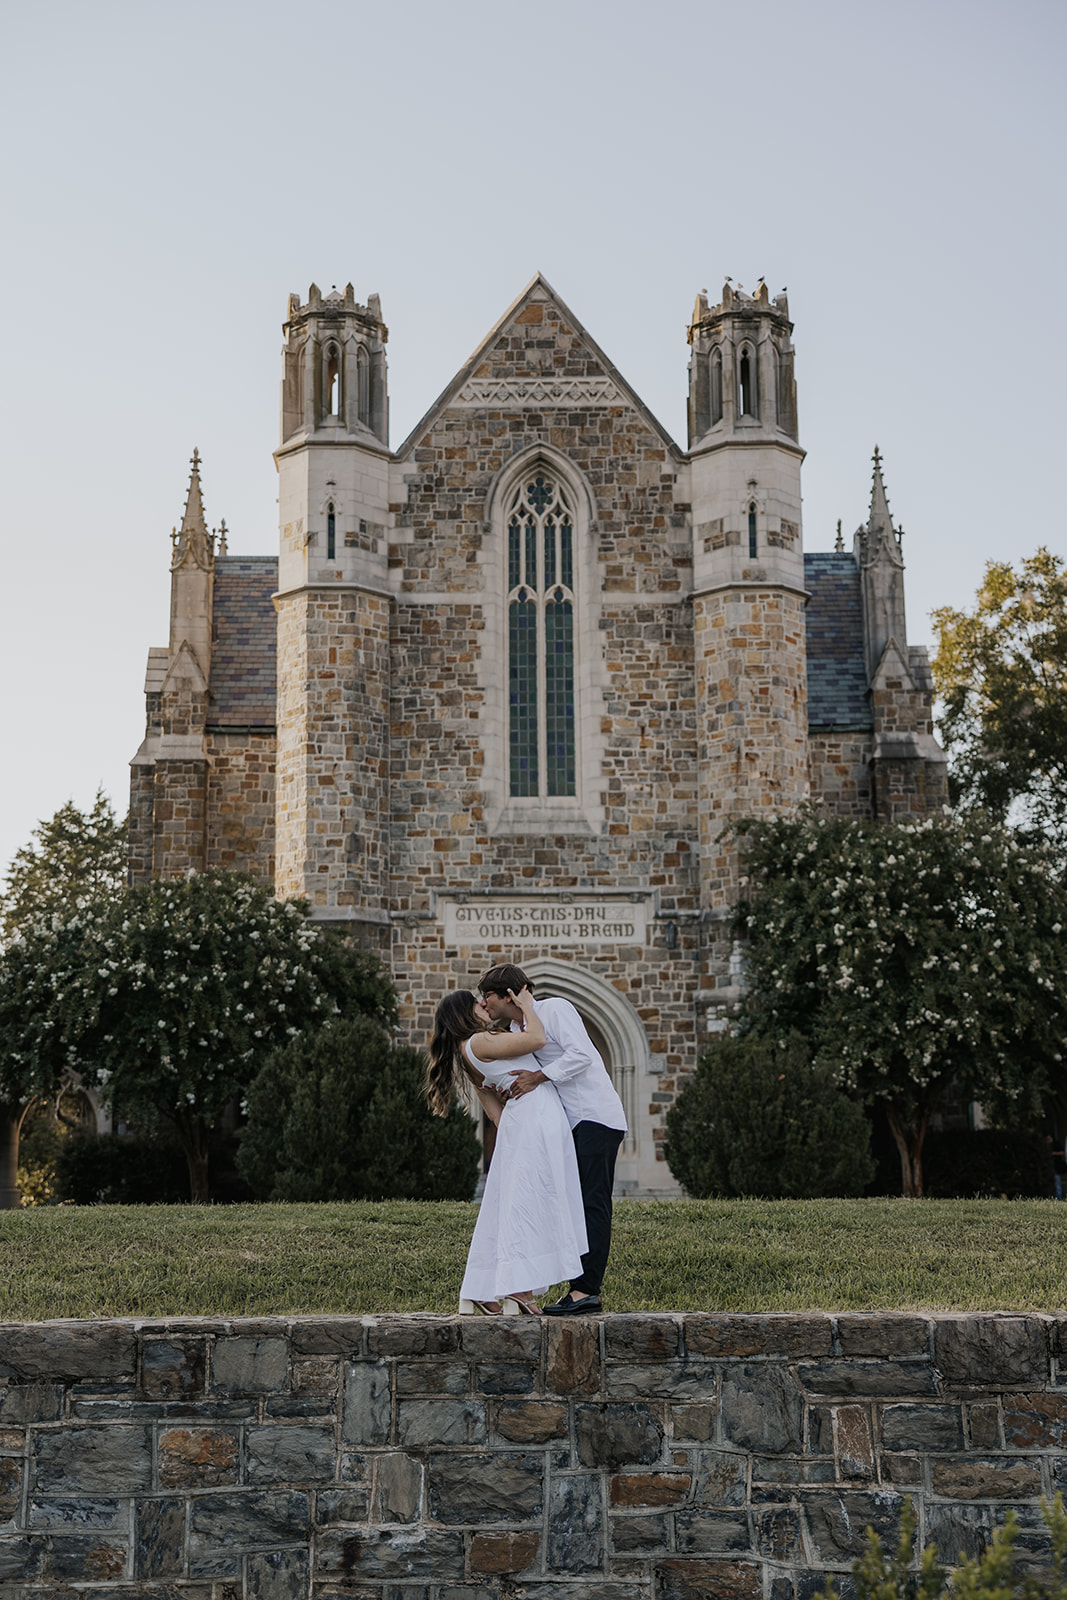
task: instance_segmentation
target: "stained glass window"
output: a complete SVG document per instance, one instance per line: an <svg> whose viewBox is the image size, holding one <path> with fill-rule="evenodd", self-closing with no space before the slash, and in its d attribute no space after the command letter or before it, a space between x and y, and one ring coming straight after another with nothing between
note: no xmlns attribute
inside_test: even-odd
<svg viewBox="0 0 1067 1600"><path fill-rule="evenodd" d="M520 484L509 507L507 529L508 575L508 643L510 794L517 797L558 797L576 794L574 633L573 522L569 502L559 486L540 471Z"/></svg>

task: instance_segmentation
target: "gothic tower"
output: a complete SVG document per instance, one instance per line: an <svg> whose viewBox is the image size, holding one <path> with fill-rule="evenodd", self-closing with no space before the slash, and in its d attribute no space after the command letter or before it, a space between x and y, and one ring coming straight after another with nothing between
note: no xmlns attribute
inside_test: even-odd
<svg viewBox="0 0 1067 1600"><path fill-rule="evenodd" d="M362 925L373 941L385 925L388 870L389 599L386 527L389 515L385 328L377 295L357 305L352 285L324 296L313 283L306 304L291 294L284 331L281 443L275 457L279 474L278 676L276 842L276 884L279 895L306 895L317 917Z"/></svg>
<svg viewBox="0 0 1067 1600"><path fill-rule="evenodd" d="M698 722L698 777L702 909L713 930L724 925L738 894L739 866L736 842L721 837L724 825L733 819L791 810L808 795L805 593L801 531L800 469L804 453L798 442L791 322L784 292L772 302L764 282L752 297L726 283L717 306L698 296L688 336L691 347L689 416L693 542L694 641ZM736 997L736 973L729 977L729 949L724 930L709 940L709 999L726 1004Z"/></svg>

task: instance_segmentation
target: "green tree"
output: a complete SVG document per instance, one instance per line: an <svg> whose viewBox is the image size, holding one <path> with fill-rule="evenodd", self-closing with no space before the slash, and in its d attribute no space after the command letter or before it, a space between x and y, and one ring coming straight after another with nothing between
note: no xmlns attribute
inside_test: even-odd
<svg viewBox="0 0 1067 1600"><path fill-rule="evenodd" d="M869 1151L870 1127L861 1105L843 1093L827 1063L812 1063L807 1043L795 1033L780 1042L754 1035L724 1039L710 1047L668 1113L666 1159L674 1176L693 1197L746 1196L806 1198L860 1194L875 1173Z"/></svg>
<svg viewBox="0 0 1067 1600"><path fill-rule="evenodd" d="M32 924L0 957L0 1100L16 1103L37 1094L51 1094L66 1076L75 1076L120 1107L128 1119L149 1124L160 1115L174 1126L187 1159L192 1200L208 1200L208 1134L235 1097L244 1092L270 1049L342 1010L368 1007L383 1020L392 1014L396 996L371 957L347 949L308 920L302 901L277 902L265 886L234 874L211 873L138 885L62 919Z"/></svg>
<svg viewBox="0 0 1067 1600"><path fill-rule="evenodd" d="M1050 854L975 815L889 825L807 815L794 818L740 823L748 879L735 926L747 940L745 1029L778 1040L796 1028L843 1088L884 1109L901 1157L903 1193L921 1195L923 1142L929 1121L954 1077L971 1095L1017 1119L1037 1109L1049 1083L1062 1078L1067 1019L1067 892Z"/></svg>
<svg viewBox="0 0 1067 1600"><path fill-rule="evenodd" d="M949 755L953 800L967 807L981 809L1003 822L1011 813L1030 834L1054 838L1061 850L1067 849L1067 563L1043 547L1016 567L1004 562L989 563L972 611L941 608L932 615L938 643L933 666L936 687L944 708L938 724Z"/></svg>
<svg viewBox="0 0 1067 1600"><path fill-rule="evenodd" d="M476 1183L480 1149L472 1119L457 1104L447 1119L433 1118L423 1092L426 1060L413 1048L393 1046L383 1029L369 1017L332 1022L272 1053L251 1086L247 1099L248 1118L238 1153L238 1167L255 1192L264 1199L293 1201L403 1198L433 1200L471 1198Z"/></svg>
<svg viewBox="0 0 1067 1600"><path fill-rule="evenodd" d="M5 943L40 917L66 916L125 886L127 875L127 826L116 818L110 800L98 789L92 808L84 812L69 800L51 818L36 825L31 842L16 852L0 889L0 940Z"/></svg>

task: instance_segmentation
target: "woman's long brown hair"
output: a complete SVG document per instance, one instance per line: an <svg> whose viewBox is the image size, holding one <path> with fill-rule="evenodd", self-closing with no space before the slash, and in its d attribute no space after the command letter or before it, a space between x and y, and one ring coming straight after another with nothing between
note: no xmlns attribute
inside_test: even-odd
<svg viewBox="0 0 1067 1600"><path fill-rule="evenodd" d="M463 1043L474 1034L485 1030L474 1012L475 998L471 991L461 990L447 995L440 1003L436 1011L434 1029L429 1046L429 1060L425 1085L428 1102L434 1115L444 1117L448 1116L456 1086L457 1066L470 1082L474 1081L462 1049Z"/></svg>

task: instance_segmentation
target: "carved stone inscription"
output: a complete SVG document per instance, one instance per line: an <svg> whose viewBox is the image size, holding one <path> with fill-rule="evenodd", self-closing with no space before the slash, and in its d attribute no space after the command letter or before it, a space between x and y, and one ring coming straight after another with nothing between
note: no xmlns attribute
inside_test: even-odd
<svg viewBox="0 0 1067 1600"><path fill-rule="evenodd" d="M648 912L646 903L617 899L576 899L572 904L539 900L444 901L445 945L557 946L596 943L645 943Z"/></svg>

